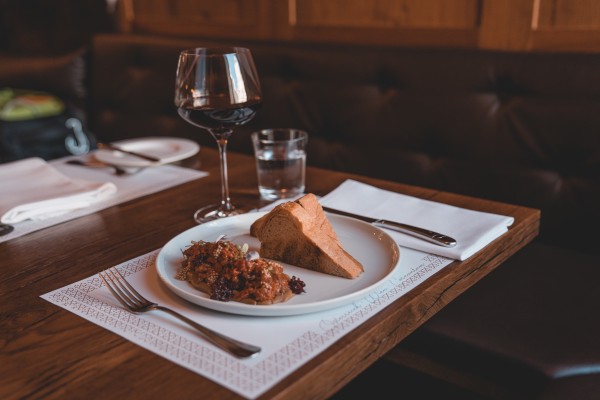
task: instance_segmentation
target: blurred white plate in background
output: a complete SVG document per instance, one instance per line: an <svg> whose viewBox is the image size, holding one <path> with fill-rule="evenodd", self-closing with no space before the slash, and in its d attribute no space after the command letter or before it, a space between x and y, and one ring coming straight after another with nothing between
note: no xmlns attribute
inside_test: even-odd
<svg viewBox="0 0 600 400"><path fill-rule="evenodd" d="M156 163L131 155L121 152L115 150L101 149L96 150L94 154L95 158L105 163L126 167L143 167L169 163L179 161L195 155L200 149L199 144L191 140L181 138L159 137L150 137L146 138L130 139L111 143L125 150L132 151L154 157L159 158L160 162Z"/></svg>

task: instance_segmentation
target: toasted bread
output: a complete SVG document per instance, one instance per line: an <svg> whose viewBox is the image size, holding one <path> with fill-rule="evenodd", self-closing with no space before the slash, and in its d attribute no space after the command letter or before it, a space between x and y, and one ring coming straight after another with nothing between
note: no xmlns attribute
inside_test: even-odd
<svg viewBox="0 0 600 400"><path fill-rule="evenodd" d="M261 244L260 251L261 257L282 261L292 265L346 278L357 278L364 270L362 264L349 254L341 245L334 230L317 199L313 194L308 194L296 201L282 203L252 224L250 230L251 235L257 237Z"/></svg>

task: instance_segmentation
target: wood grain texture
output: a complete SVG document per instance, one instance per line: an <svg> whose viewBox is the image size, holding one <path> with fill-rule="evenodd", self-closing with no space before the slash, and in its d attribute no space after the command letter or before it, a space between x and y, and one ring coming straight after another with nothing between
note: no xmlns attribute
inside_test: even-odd
<svg viewBox="0 0 600 400"><path fill-rule="evenodd" d="M202 168L210 172L210 176L64 223L0 244L0 260L2 271L0 278L0 399L122 398L133 399L186 398L235 399L239 396L213 382L174 364L102 328L41 299L40 295L90 276L106 268L159 248L171 238L194 225L191 214L202 204L218 199L220 195L217 155L215 150L204 147L200 155ZM512 215L516 219L509 232L466 261L453 263L342 338L263 395L260 399L327 399L438 311L534 238L538 234L540 213L536 210L337 172L308 168L307 191L323 195L350 177L383 188L464 207ZM257 206L259 202L253 157L231 153L229 157L231 191L234 202Z"/></svg>
<svg viewBox="0 0 600 400"><path fill-rule="evenodd" d="M539 0L539 18L538 25L540 29L571 29L596 30L600 29L600 3L596 0Z"/></svg>
<svg viewBox="0 0 600 400"><path fill-rule="evenodd" d="M124 0L119 3L117 25L121 31L197 38L258 40L372 44L377 45L475 48L520 51L600 51L600 3L596 0L355 0L156 0Z"/></svg>
<svg viewBox="0 0 600 400"><path fill-rule="evenodd" d="M405 27L422 28L426 27L447 28L474 28L478 20L478 0L378 0L362 1L332 0L327 1L315 0L289 1L289 7L293 7L296 15L298 25L329 26L379 27L384 28Z"/></svg>
<svg viewBox="0 0 600 400"><path fill-rule="evenodd" d="M532 30L532 17L534 10L534 0L522 1L524 0L485 0L482 15L482 20L479 37L479 47L488 49L519 50L530 50L530 37Z"/></svg>

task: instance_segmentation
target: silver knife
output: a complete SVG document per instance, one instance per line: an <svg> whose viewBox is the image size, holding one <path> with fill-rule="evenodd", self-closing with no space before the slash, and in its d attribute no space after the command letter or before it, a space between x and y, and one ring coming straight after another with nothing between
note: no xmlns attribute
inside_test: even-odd
<svg viewBox="0 0 600 400"><path fill-rule="evenodd" d="M323 210L330 213L350 217L364 221L381 228L389 229L411 235L430 242L445 247L454 247L457 243L455 239L446 235L422 228L383 219L378 219L354 214L347 212L329 208L322 206Z"/></svg>
<svg viewBox="0 0 600 400"><path fill-rule="evenodd" d="M153 162L160 162L162 159L148 155L124 149L116 145L109 143L97 143L97 147L100 149L106 149L115 151L127 154Z"/></svg>

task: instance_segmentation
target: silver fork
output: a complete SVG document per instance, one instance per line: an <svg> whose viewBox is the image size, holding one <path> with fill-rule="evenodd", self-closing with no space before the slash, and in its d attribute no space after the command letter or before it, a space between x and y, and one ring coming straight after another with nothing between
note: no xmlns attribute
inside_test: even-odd
<svg viewBox="0 0 600 400"><path fill-rule="evenodd" d="M242 358L252 357L261 351L260 347L245 343L226 336L201 325L182 315L172 310L157 304L146 299L135 289L130 285L117 269L113 267L98 274L114 296L125 308L134 313L140 313L153 310L158 310L166 312L176 317L185 322L199 331L214 344L236 356Z"/></svg>
<svg viewBox="0 0 600 400"><path fill-rule="evenodd" d="M104 162L90 161L86 161L78 159L72 159L65 162L68 164L82 166L92 168L112 168L117 176L130 175L139 172L145 168L143 167L136 168L132 170L112 164L102 163Z"/></svg>

